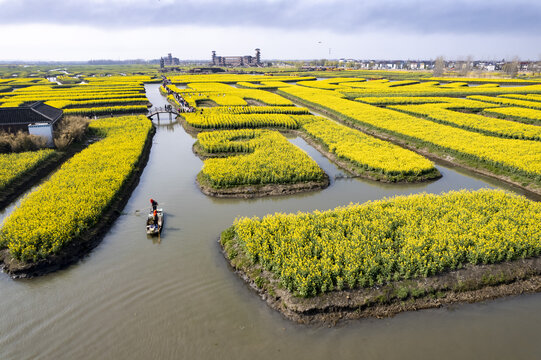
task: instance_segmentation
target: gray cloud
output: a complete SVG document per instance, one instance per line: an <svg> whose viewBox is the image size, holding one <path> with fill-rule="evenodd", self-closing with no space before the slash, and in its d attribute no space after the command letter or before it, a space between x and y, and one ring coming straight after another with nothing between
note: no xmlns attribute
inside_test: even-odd
<svg viewBox="0 0 541 360"><path fill-rule="evenodd" d="M105 28L119 28L156 27L168 25L185 25L226 27L237 26L257 26L284 29L307 30L325 30L341 33L364 31L396 31L412 33L485 34L539 34L541 30L541 2L534 0L503 1L431 0L403 1L379 0L331 0L327 1L321 0L270 0L264 1L232 0L137 0L133 1L121 0L112 1L96 0L85 1L75 0L0 0L0 24L25 24L36 23L78 25Z"/></svg>

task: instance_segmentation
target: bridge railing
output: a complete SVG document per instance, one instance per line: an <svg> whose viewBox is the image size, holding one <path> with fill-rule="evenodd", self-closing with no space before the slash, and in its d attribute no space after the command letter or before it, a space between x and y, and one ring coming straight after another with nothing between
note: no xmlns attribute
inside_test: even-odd
<svg viewBox="0 0 541 360"><path fill-rule="evenodd" d="M149 115L153 115L159 113L170 113L179 115L177 109L171 106L172 107L154 107L149 109L148 112Z"/></svg>

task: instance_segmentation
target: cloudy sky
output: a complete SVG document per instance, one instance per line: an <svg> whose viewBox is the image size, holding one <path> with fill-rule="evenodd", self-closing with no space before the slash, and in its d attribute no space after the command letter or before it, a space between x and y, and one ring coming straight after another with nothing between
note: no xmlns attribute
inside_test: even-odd
<svg viewBox="0 0 541 360"><path fill-rule="evenodd" d="M220 55L250 55L256 47L261 48L263 59L318 59L327 58L388 59L430 59L441 55L448 59L473 58L496 59L518 57L522 59L541 59L541 1L533 0L256 0L0 0L0 60L66 60L157 58L170 52L182 59L208 59L212 49Z"/></svg>

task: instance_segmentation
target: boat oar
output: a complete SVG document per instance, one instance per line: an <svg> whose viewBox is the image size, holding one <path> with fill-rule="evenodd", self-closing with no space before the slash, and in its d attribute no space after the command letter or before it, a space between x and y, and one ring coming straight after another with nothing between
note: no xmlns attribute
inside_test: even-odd
<svg viewBox="0 0 541 360"><path fill-rule="evenodd" d="M146 210L146 208L142 208L144 209L136 209L134 212L135 215L139 215L140 212L144 210ZM162 203L162 205L166 205L166 203Z"/></svg>

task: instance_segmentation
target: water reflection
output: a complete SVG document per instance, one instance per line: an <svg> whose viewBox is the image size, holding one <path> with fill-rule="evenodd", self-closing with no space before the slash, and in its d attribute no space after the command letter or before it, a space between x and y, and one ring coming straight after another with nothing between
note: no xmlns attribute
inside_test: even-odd
<svg viewBox="0 0 541 360"><path fill-rule="evenodd" d="M170 119L167 119L167 117L164 121L162 114L162 118L158 118L158 115L155 115L151 117L151 119L154 125L158 128L164 129L168 131L175 131L175 127L179 125L178 118L177 120L174 116Z"/></svg>

